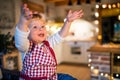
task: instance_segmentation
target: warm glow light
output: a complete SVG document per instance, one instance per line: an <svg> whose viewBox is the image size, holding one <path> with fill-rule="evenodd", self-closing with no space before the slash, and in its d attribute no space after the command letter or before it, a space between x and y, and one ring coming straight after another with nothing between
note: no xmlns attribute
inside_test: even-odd
<svg viewBox="0 0 120 80"><path fill-rule="evenodd" d="M105 77L108 77L108 74L105 74Z"/></svg>
<svg viewBox="0 0 120 80"><path fill-rule="evenodd" d="M120 20L120 15L118 15L118 20Z"/></svg>
<svg viewBox="0 0 120 80"><path fill-rule="evenodd" d="M120 3L116 3L114 4L102 4L101 7L104 8L110 8L108 9L115 8L120 8ZM98 6L100 5L97 5L96 8L100 8Z"/></svg>
<svg viewBox="0 0 120 80"><path fill-rule="evenodd" d="M120 8L120 3L117 3L117 7Z"/></svg>
<svg viewBox="0 0 120 80"><path fill-rule="evenodd" d="M100 28L96 27L96 31L98 34L99 30L99 29Z"/></svg>
<svg viewBox="0 0 120 80"><path fill-rule="evenodd" d="M96 20L95 19L94 24L98 25L100 23L98 22L100 21Z"/></svg>
<svg viewBox="0 0 120 80"><path fill-rule="evenodd" d="M95 67L91 66L91 70L95 69L93 68Z"/></svg>
<svg viewBox="0 0 120 80"><path fill-rule="evenodd" d="M99 75L99 70L98 69L94 69L93 72L95 75Z"/></svg>
<svg viewBox="0 0 120 80"><path fill-rule="evenodd" d="M111 9L111 5L109 3L108 8Z"/></svg>
<svg viewBox="0 0 120 80"><path fill-rule="evenodd" d="M99 7L98 3L95 7L98 9Z"/></svg>
<svg viewBox="0 0 120 80"><path fill-rule="evenodd" d="M49 31L50 28L49 25L46 25L47 32L48 31Z"/></svg>
<svg viewBox="0 0 120 80"><path fill-rule="evenodd" d="M112 80L115 78L113 77L111 77Z"/></svg>
<svg viewBox="0 0 120 80"><path fill-rule="evenodd" d="M119 77L119 74L116 74L116 77Z"/></svg>
<svg viewBox="0 0 120 80"><path fill-rule="evenodd" d="M56 26L53 26L49 29L54 33L58 32L57 31Z"/></svg>
<svg viewBox="0 0 120 80"><path fill-rule="evenodd" d="M120 59L120 56L117 56L117 59Z"/></svg>
<svg viewBox="0 0 120 80"><path fill-rule="evenodd" d="M64 22L67 20L65 17Z"/></svg>
<svg viewBox="0 0 120 80"><path fill-rule="evenodd" d="M98 35L98 39L102 39L102 36L100 35Z"/></svg>
<svg viewBox="0 0 120 80"><path fill-rule="evenodd" d="M89 63L90 62L93 60L89 59Z"/></svg>
<svg viewBox="0 0 120 80"><path fill-rule="evenodd" d="M97 12L95 12L95 17L99 17L99 13Z"/></svg>
<svg viewBox="0 0 120 80"><path fill-rule="evenodd" d="M114 4L111 6L114 8L116 8L116 5Z"/></svg>
<svg viewBox="0 0 120 80"><path fill-rule="evenodd" d="M106 8L107 6L108 5L104 4L103 3L102 8Z"/></svg>
<svg viewBox="0 0 120 80"><path fill-rule="evenodd" d="M89 67L92 65L88 64Z"/></svg>
<svg viewBox="0 0 120 80"><path fill-rule="evenodd" d="M46 28L49 33L49 35L51 35L59 31L63 25L63 23L57 23L53 21L49 20L46 25Z"/></svg>
<svg viewBox="0 0 120 80"><path fill-rule="evenodd" d="M102 73L99 75L103 76L105 74Z"/></svg>
<svg viewBox="0 0 120 80"><path fill-rule="evenodd" d="M59 31L60 31L61 27L60 27L56 30Z"/></svg>

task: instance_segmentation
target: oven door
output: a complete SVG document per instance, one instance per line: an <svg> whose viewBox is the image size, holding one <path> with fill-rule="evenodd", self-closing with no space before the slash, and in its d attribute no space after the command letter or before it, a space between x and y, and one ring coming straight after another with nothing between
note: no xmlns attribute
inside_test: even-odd
<svg viewBox="0 0 120 80"><path fill-rule="evenodd" d="M80 47L76 47L72 46L71 49L71 54L78 55L82 54L81 53Z"/></svg>

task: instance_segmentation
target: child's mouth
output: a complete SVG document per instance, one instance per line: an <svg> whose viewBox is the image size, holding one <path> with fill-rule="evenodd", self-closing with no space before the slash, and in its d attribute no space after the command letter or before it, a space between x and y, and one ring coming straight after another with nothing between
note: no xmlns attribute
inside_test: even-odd
<svg viewBox="0 0 120 80"><path fill-rule="evenodd" d="M43 35L45 34L41 33L39 34L38 35L38 36L43 37L45 36Z"/></svg>

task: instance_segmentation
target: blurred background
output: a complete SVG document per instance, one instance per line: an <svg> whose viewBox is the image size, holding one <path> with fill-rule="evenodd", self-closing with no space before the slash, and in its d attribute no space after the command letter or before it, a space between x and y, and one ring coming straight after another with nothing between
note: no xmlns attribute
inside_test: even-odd
<svg viewBox="0 0 120 80"><path fill-rule="evenodd" d="M24 3L28 4L28 7L33 11L38 11L40 15L41 14L43 18L47 23L46 27L47 27L50 36L51 35L55 33L60 30L63 25L65 19L68 11L71 10L77 10L82 9L84 13L84 16L80 19L73 21L71 27L69 31L69 35L65 38L63 42L58 45L55 46L54 49L57 58L58 64L57 72L69 74L75 77L79 80L120 80L120 27L120 1L118 0L5 0L0 0L0 61L1 71L0 78L4 80L6 79L9 80L17 80L19 76L14 74L17 74L21 69L21 58L19 53L15 47L14 44L14 35L15 27L19 19L20 15L20 7L22 3Z"/></svg>

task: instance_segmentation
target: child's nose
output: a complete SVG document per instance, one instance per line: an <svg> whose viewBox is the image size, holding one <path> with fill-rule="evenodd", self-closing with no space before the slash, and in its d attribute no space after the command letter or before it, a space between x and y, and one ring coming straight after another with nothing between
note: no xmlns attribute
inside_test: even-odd
<svg viewBox="0 0 120 80"><path fill-rule="evenodd" d="M45 28L45 26L41 26L40 25L39 30L44 30Z"/></svg>
<svg viewBox="0 0 120 80"><path fill-rule="evenodd" d="M43 27L39 27L39 30L43 30Z"/></svg>
<svg viewBox="0 0 120 80"><path fill-rule="evenodd" d="M42 27L39 27L39 30L42 30Z"/></svg>

